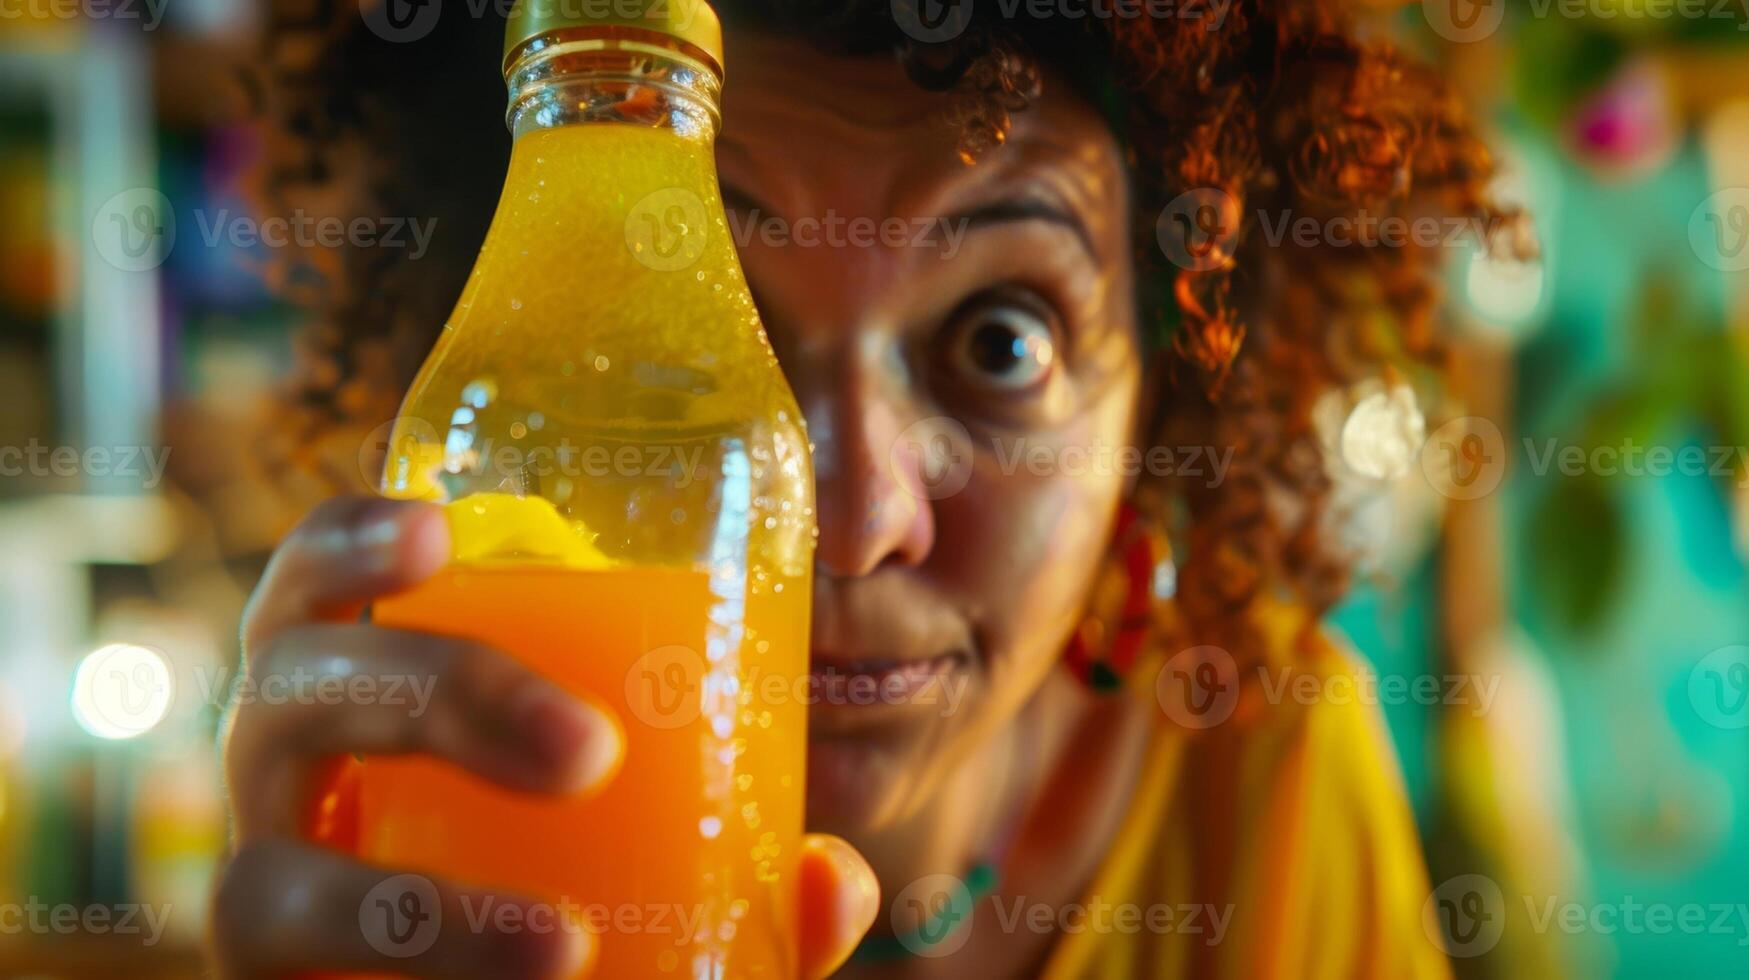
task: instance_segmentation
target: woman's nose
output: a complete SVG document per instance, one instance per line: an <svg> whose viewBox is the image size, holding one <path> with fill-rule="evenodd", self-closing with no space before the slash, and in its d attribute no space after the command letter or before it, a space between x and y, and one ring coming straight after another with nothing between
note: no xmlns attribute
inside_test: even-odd
<svg viewBox="0 0 1749 980"><path fill-rule="evenodd" d="M803 391L803 404L815 450L819 528L817 560L825 573L842 577L864 576L889 563L916 567L926 561L935 541L935 516L923 478L929 459L906 435L914 420L900 382L883 377L875 365L847 364Z"/></svg>

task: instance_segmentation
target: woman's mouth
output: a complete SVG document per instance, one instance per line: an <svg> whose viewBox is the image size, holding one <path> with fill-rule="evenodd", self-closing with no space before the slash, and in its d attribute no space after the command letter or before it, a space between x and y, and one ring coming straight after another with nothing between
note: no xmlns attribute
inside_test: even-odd
<svg viewBox="0 0 1749 980"><path fill-rule="evenodd" d="M889 657L843 657L816 651L811 659L809 680L812 696L812 717L817 720L840 714L869 715L896 712L927 711L945 716L961 705L974 668L974 657L966 650L953 650L925 659L904 659ZM827 729L837 727L828 721Z"/></svg>

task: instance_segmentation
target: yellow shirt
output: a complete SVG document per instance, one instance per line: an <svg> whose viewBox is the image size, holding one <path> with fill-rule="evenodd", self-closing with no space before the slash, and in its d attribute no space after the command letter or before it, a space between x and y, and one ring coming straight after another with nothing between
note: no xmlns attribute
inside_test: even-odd
<svg viewBox="0 0 1749 980"><path fill-rule="evenodd" d="M1047 978L1196 978L1202 980L1289 978L1446 978L1451 974L1444 954L1422 922L1429 890L1414 823L1381 714L1353 685L1364 668L1333 643L1281 616L1270 616L1270 663L1228 668L1239 692L1227 719L1197 731L1162 715L1122 826L1085 900L1088 908L1132 906L1155 927L1065 933L1052 951L1042 975Z"/></svg>

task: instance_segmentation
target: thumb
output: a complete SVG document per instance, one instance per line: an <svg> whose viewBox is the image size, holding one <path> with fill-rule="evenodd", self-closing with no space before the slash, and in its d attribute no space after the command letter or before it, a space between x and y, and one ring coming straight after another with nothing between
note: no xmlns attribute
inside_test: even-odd
<svg viewBox="0 0 1749 980"><path fill-rule="evenodd" d="M816 979L828 977L848 958L872 924L879 909L879 884L868 864L850 844L837 836L810 835L804 840L800 862L800 966L802 976Z"/></svg>

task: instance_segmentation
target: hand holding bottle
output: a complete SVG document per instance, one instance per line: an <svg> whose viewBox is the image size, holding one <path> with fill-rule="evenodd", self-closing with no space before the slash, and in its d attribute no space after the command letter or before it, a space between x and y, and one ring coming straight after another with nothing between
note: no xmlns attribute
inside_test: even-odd
<svg viewBox="0 0 1749 980"><path fill-rule="evenodd" d="M622 744L619 719L573 698L499 652L459 638L388 629L358 620L366 605L426 581L444 566L452 550L441 508L419 503L343 498L318 507L280 546L246 610L243 634L247 670L257 682L301 676L336 690L387 690L391 677L416 682L431 695L422 712L409 712L405 699L252 699L231 709L225 728L225 772L235 820L233 853L214 900L213 940L222 976L255 978L324 971L393 973L423 977L575 977L584 973L599 941L587 932L503 927L534 922L535 897L499 895L425 876L436 915L421 908L396 909L403 871L367 866L307 836L318 823L327 837L347 834L346 820L315 812L337 764L353 755L422 755L442 759L498 786L553 797L578 794L614 777ZM865 862L842 840L811 834L802 844L797 959L803 977L825 977L848 956L877 913L877 886ZM398 923L372 924L371 913L412 912ZM439 927L420 934L418 914L440 919ZM390 899L388 910L372 909L372 897Z"/></svg>

